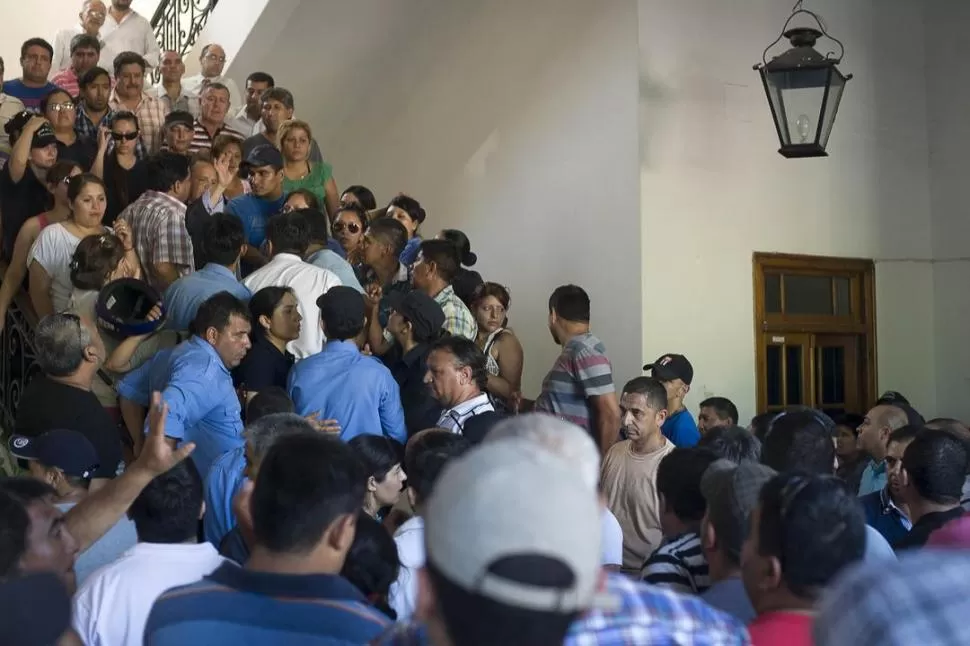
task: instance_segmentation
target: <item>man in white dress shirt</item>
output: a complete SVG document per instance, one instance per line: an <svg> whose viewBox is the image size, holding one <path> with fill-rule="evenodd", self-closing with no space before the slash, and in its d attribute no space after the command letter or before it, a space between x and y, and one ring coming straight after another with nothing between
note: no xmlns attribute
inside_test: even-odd
<svg viewBox="0 0 970 646"><path fill-rule="evenodd" d="M424 382L430 385L431 391L444 410L436 426L462 435L465 422L470 418L495 409L486 391L488 375L485 355L475 342L463 337L447 336L432 344L427 361L427 373Z"/></svg>
<svg viewBox="0 0 970 646"><path fill-rule="evenodd" d="M103 43L101 53L100 66L112 70L115 57L124 52L135 52L144 58L148 67L153 68L159 65L161 53L153 28L146 18L131 9L131 0L113 0L100 32Z"/></svg>
<svg viewBox="0 0 970 646"><path fill-rule="evenodd" d="M107 9L104 3L100 0L85 0L79 14L79 23L70 28L59 31L55 36L54 45L54 53L50 73L51 79L59 72L72 66L71 43L74 37L83 33L96 37L101 42L100 31L106 19Z"/></svg>
<svg viewBox="0 0 970 646"><path fill-rule="evenodd" d="M199 97L207 85L217 83L224 85L229 90L230 98L230 105L227 114L235 114L244 103L239 89L235 81L223 75L227 59L224 48L217 44L209 44L202 48L200 59L201 65L201 74L183 79L183 90L191 96Z"/></svg>
<svg viewBox="0 0 970 646"><path fill-rule="evenodd" d="M289 344L288 348L299 360L322 351L325 339L320 323L320 312L316 304L318 298L333 287L341 285L339 278L331 271L304 262L303 258L309 243L309 224L302 212L294 212L276 214L270 218L266 226L266 236L271 259L269 263L255 271L243 280L244 285L254 294L264 287L271 286L291 287L295 292L303 322L299 338Z"/></svg>
<svg viewBox="0 0 970 646"><path fill-rule="evenodd" d="M187 460L151 481L131 506L128 513L136 528L138 543L114 562L93 573L78 590L74 600L73 626L85 644L92 646L140 646L143 642L145 623L154 602L160 594L171 588L196 582L226 562L209 542L197 543L198 523L204 514L203 482L193 461Z"/></svg>

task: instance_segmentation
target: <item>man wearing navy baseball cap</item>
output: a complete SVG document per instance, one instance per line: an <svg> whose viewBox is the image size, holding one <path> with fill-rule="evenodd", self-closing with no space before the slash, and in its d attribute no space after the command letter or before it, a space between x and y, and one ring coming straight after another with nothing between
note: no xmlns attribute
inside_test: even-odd
<svg viewBox="0 0 970 646"><path fill-rule="evenodd" d="M225 211L239 217L243 224L246 236L247 247L243 259L243 274L246 275L255 269L268 263L269 259L261 250L266 238L266 226L271 216L281 211L285 202L285 196L283 188L283 160L280 151L272 145L260 145L251 150L239 168L241 173L251 181L252 193L241 195L229 201Z"/></svg>
<svg viewBox="0 0 970 646"><path fill-rule="evenodd" d="M678 447L690 447L696 445L701 436L694 419L683 403L693 379L693 367L684 355L669 353L661 356L655 362L643 366L643 371L651 371L653 377L662 383L667 391L668 403L668 415L661 429L664 436Z"/></svg>

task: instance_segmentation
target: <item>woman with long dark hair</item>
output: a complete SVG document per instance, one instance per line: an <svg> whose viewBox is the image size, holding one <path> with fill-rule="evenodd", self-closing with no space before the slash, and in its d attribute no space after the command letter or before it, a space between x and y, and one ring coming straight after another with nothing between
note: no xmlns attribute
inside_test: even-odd
<svg viewBox="0 0 970 646"><path fill-rule="evenodd" d="M102 128L99 132L98 151L90 171L103 180L105 185L107 201L103 222L107 226L111 226L120 214L135 198L130 191L130 177L133 170L140 162L136 153L140 130L137 115L127 111L120 111L113 115L108 129Z"/></svg>
<svg viewBox="0 0 970 646"><path fill-rule="evenodd" d="M270 286L256 291L249 303L252 325L252 347L238 367L232 370L235 386L242 391L247 402L260 391L271 386L286 388L288 375L296 359L287 349L287 344L299 338L302 318L295 293L291 287Z"/></svg>
<svg viewBox="0 0 970 646"><path fill-rule="evenodd" d="M471 242L465 233L456 229L445 229L438 234L437 238L451 242L457 250L461 266L457 275L452 282L452 286L455 293L471 310L474 292L484 282L480 273L469 268L475 265L477 261L477 255L471 251Z"/></svg>

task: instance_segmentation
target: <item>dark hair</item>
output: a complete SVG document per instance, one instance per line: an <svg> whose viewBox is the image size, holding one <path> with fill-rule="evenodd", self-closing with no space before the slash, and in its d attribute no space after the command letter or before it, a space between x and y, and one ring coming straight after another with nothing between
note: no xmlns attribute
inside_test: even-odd
<svg viewBox="0 0 970 646"><path fill-rule="evenodd" d="M51 59L53 59L53 48L51 44L43 38L35 37L24 41L21 48L21 59L26 57L28 49L35 46L41 47L47 51Z"/></svg>
<svg viewBox="0 0 970 646"><path fill-rule="evenodd" d="M292 93L284 88L275 86L268 89L261 95L260 104L262 105L271 100L277 101L283 105L288 109L293 110L295 106L294 98Z"/></svg>
<svg viewBox="0 0 970 646"><path fill-rule="evenodd" d="M778 416L779 412L765 412L754 416L749 425L752 430L752 433L763 445L765 436L766 436L773 420Z"/></svg>
<svg viewBox="0 0 970 646"><path fill-rule="evenodd" d="M844 414L834 416L833 421L836 427L842 426L851 429L854 435L858 436L858 427L861 426L865 416L853 413L842 413Z"/></svg>
<svg viewBox="0 0 970 646"><path fill-rule="evenodd" d="M835 460L835 446L832 440L834 426L829 418L822 413L809 409L782 413L773 419L766 435L762 442L762 463L779 472L798 471L821 475L833 473Z"/></svg>
<svg viewBox="0 0 970 646"><path fill-rule="evenodd" d="M374 210L377 208L376 200L372 191L366 187L359 185L353 185L348 187L341 193L341 197L349 193L353 195L365 211Z"/></svg>
<svg viewBox="0 0 970 646"><path fill-rule="evenodd" d="M90 235L81 240L75 250L69 264L70 280L73 286L80 290L99 290L106 284L111 273L115 271L125 256L125 252L121 240L112 233L104 233L99 235Z"/></svg>
<svg viewBox="0 0 970 646"><path fill-rule="evenodd" d="M731 425L737 425L739 418L737 407L728 398L716 396L705 399L700 403L699 407L702 408L708 407L713 409L717 415L719 419L727 419Z"/></svg>
<svg viewBox="0 0 970 646"><path fill-rule="evenodd" d="M668 405L668 401L666 389L662 382L652 377L641 376L628 381L624 386L621 394L636 394L643 395L646 399L649 406L656 410L665 410Z"/></svg>
<svg viewBox="0 0 970 646"><path fill-rule="evenodd" d="M761 514L758 532L759 554L776 557L779 561L786 586L795 595L804 599L814 600L826 585L847 566L862 559L866 541L865 518L855 495L849 492L844 483L832 476L814 475L796 472L779 474L765 484L760 495Z"/></svg>
<svg viewBox="0 0 970 646"><path fill-rule="evenodd" d="M128 121L134 124L136 131L140 130L140 125L139 120L136 114L130 111L122 110L111 114L109 121L109 127L112 127L119 122Z"/></svg>
<svg viewBox="0 0 970 646"><path fill-rule="evenodd" d="M266 224L266 237L272 245L273 256L280 253L292 253L302 256L309 244L309 223L304 215L295 211L285 213L279 213L272 216Z"/></svg>
<svg viewBox="0 0 970 646"><path fill-rule="evenodd" d="M368 477L374 477L377 482L383 482L390 470L402 461L403 447L396 442L382 435L363 434L355 437L348 441L348 445L354 450L367 471Z"/></svg>
<svg viewBox="0 0 970 646"><path fill-rule="evenodd" d="M480 302L489 297L493 297L508 311L511 305L510 294L507 288L498 283L492 282L484 282L475 288L469 300L473 306L477 306ZM503 319L502 327L508 326L508 316Z"/></svg>
<svg viewBox="0 0 970 646"><path fill-rule="evenodd" d="M306 209L297 209L291 212L298 214L304 218L308 225L308 239L310 243L326 244L328 240L328 223L326 215L317 209L308 208Z"/></svg>
<svg viewBox="0 0 970 646"><path fill-rule="evenodd" d="M328 340L339 341L345 341L354 339L361 333L367 321L365 311L363 295L350 287L342 286L347 293L346 298L359 302L359 310L354 312L344 311L342 307L336 311L331 308L321 309L321 320L323 324L325 334Z"/></svg>
<svg viewBox="0 0 970 646"><path fill-rule="evenodd" d="M34 502L50 496L56 496L56 491L49 485L31 477L0 477L0 579L18 574L20 560L28 549L27 536L31 523L27 507Z"/></svg>
<svg viewBox="0 0 970 646"><path fill-rule="evenodd" d="M360 217L364 227L369 235L379 239L389 246L393 255L397 258L407 245L407 229L398 221L389 217L381 217L376 219L368 225L366 215L358 205L349 205L338 210L338 214L345 211L351 211Z"/></svg>
<svg viewBox="0 0 970 646"><path fill-rule="evenodd" d="M168 193L175 187L176 183L188 181L191 171L190 161L187 156L172 152L162 151L146 159L145 175L148 179L148 190L154 190L161 193Z"/></svg>
<svg viewBox="0 0 970 646"><path fill-rule="evenodd" d="M289 294L296 297L295 291L291 287L277 286L267 286L254 293L248 304L252 324L253 334L264 334L266 333L259 321L260 316L265 316L271 319L275 311L279 306L284 295Z"/></svg>
<svg viewBox="0 0 970 646"><path fill-rule="evenodd" d="M405 194L399 194L390 200L388 204L388 210L392 207L398 208L406 212L411 220L415 221L419 224L423 223L426 217L426 213L417 200L412 197Z"/></svg>
<svg viewBox="0 0 970 646"><path fill-rule="evenodd" d="M227 96L231 96L230 90L225 84L218 82L213 82L206 85L200 93L200 96L210 91L225 91L227 94Z"/></svg>
<svg viewBox="0 0 970 646"><path fill-rule="evenodd" d="M908 474L913 486L921 498L937 504L956 504L960 502L963 486L966 479L968 456L966 444L945 430L924 430L918 434L907 447L902 458L902 466Z"/></svg>
<svg viewBox="0 0 970 646"><path fill-rule="evenodd" d="M67 194L69 201L73 203L79 196L82 190L89 184L94 184L100 186L103 190L106 186L101 179L92 173L85 172L71 177L68 183L68 189Z"/></svg>
<svg viewBox="0 0 970 646"><path fill-rule="evenodd" d="M411 442L406 450L404 467L408 478L407 485L413 491L418 504L422 504L430 495L434 485L446 464L451 460L460 456L472 446L469 440L463 436L441 430L427 432Z"/></svg>
<svg viewBox="0 0 970 646"><path fill-rule="evenodd" d="M707 504L700 488L701 479L707 469L719 456L707 449L694 447L686 448L678 447L663 457L658 466L656 477L656 491L663 495L666 509L672 511L677 518L686 523L699 523L703 517Z"/></svg>
<svg viewBox="0 0 970 646"><path fill-rule="evenodd" d="M103 76L107 77L110 83L111 75L105 68L97 66L88 70L81 75L78 80L79 82L79 89L83 90L95 82L99 78Z"/></svg>
<svg viewBox="0 0 970 646"><path fill-rule="evenodd" d="M425 262L434 263L436 273L447 283L451 284L458 274L460 267L460 262L457 250L453 244L444 240L432 240L421 241L420 252Z"/></svg>
<svg viewBox="0 0 970 646"><path fill-rule="evenodd" d="M308 189L304 188L298 188L286 194L286 201L287 201L294 196L299 196L303 197L307 204L309 210L320 211L320 201L314 193ZM293 209L297 211L302 209Z"/></svg>
<svg viewBox="0 0 970 646"><path fill-rule="evenodd" d="M41 114L45 113L47 110L53 97L60 94L67 96L73 103L73 98L68 91L60 87L56 87L48 92L41 100L39 107Z"/></svg>
<svg viewBox="0 0 970 646"><path fill-rule="evenodd" d="M379 522L362 511L357 514L356 532L354 540L347 555L340 575L356 587L368 600L372 605L393 620L397 618L396 612L388 605L387 599L390 587L397 579L400 568L400 563L396 543L390 534Z"/></svg>
<svg viewBox="0 0 970 646"><path fill-rule="evenodd" d="M275 87L275 79L269 74L261 71L257 71L249 74L246 80L247 84L251 82L258 83L266 83L270 88Z"/></svg>
<svg viewBox="0 0 970 646"><path fill-rule="evenodd" d="M282 413L295 413L295 405L284 388L277 386L269 386L259 391L249 402L246 407L246 424L250 424L270 415Z"/></svg>
<svg viewBox="0 0 970 646"><path fill-rule="evenodd" d="M204 494L202 478L193 460L184 460L163 474L152 479L131 505L127 515L134 522L139 542L170 544L182 543L191 540L197 535Z"/></svg>
<svg viewBox="0 0 970 646"><path fill-rule="evenodd" d="M87 33L76 34L71 40L70 45L70 54L72 55L79 49L92 49L99 53L100 53L102 48L99 39Z"/></svg>
<svg viewBox="0 0 970 646"><path fill-rule="evenodd" d="M235 146L239 148L241 155L244 149L243 143L239 138L233 135L223 133L216 136L210 149L210 156L212 160L218 159L225 151L228 147Z"/></svg>
<svg viewBox="0 0 970 646"><path fill-rule="evenodd" d="M121 53L116 56L113 62L113 68L115 77L120 76L122 68L128 65L137 64L144 74L148 66L146 60L140 55L134 52L127 51Z"/></svg>
<svg viewBox="0 0 970 646"><path fill-rule="evenodd" d="M436 351L446 351L453 355L455 364L459 369L467 367L471 369L472 378L481 392L486 392L488 376L486 366L487 360L483 352L475 342L463 337L450 335L442 337L431 344L429 352Z"/></svg>
<svg viewBox="0 0 970 646"><path fill-rule="evenodd" d="M893 442L907 442L916 438L922 431L927 430L923 427L912 425L907 425L891 432L887 441L887 445Z"/></svg>
<svg viewBox="0 0 970 646"><path fill-rule="evenodd" d="M697 445L701 448L705 448L713 452L720 458L729 460L737 464L744 461L759 462L761 458L761 442L751 433L739 426L734 425L725 427L716 427L709 430L702 436Z"/></svg>
<svg viewBox="0 0 970 646"><path fill-rule="evenodd" d="M556 313L558 317L568 321L586 323L590 322L590 299L585 290L575 285L564 285L555 289L549 298L549 311Z"/></svg>
<svg viewBox="0 0 970 646"><path fill-rule="evenodd" d="M203 236L203 247L208 261L225 266L230 266L238 259L242 248L246 241L243 224L237 216L227 213L215 213L206 221Z"/></svg>
<svg viewBox="0 0 970 646"><path fill-rule="evenodd" d="M60 159L47 171L45 179L49 187L56 187L65 182L69 177L71 172L76 168L82 168L80 164L73 160L69 159Z"/></svg>
<svg viewBox="0 0 970 646"><path fill-rule="evenodd" d="M192 332L200 336L204 336L209 328L213 328L221 332L228 327L232 316L237 316L246 320L250 320L249 311L245 303L227 291L223 291L211 296L200 305L191 325Z"/></svg>
<svg viewBox="0 0 970 646"><path fill-rule="evenodd" d="M477 261L477 255L471 251L470 241L465 233L456 229L445 229L441 231L441 238L454 244L458 252L461 265L468 267L474 266Z"/></svg>
<svg viewBox="0 0 970 646"><path fill-rule="evenodd" d="M256 543L274 553L304 554L314 549L327 529L342 516L359 513L364 501L366 475L353 450L339 439L308 432L284 436L275 441L261 462L259 473L252 496L252 511Z"/></svg>

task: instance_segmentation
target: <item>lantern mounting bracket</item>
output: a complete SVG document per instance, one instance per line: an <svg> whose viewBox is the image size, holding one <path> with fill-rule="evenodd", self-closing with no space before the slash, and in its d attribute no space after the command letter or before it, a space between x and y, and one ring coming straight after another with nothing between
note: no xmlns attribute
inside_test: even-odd
<svg viewBox="0 0 970 646"><path fill-rule="evenodd" d="M805 45L813 46L818 38L824 36L838 45L839 49L838 56L835 51L830 51L825 54L825 59L830 60L837 64L841 62L845 52L844 44L838 39L827 32L820 16L812 11L802 8L802 0L798 0L793 7L792 12L786 21L778 37L763 50L762 63L754 65L753 69L757 70L768 64L767 53L784 38L789 39L794 46ZM810 16L818 26L818 28L804 27L789 29L792 20L797 16L802 14Z"/></svg>

